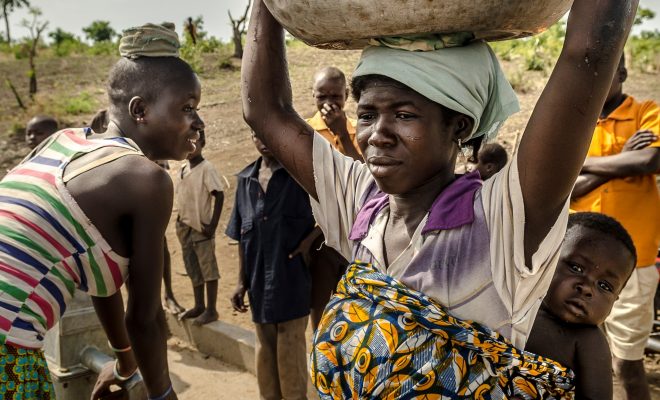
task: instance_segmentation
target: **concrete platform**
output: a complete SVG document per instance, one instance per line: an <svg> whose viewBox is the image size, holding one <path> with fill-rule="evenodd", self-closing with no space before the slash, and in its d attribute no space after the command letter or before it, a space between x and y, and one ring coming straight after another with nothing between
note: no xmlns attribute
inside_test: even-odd
<svg viewBox="0 0 660 400"><path fill-rule="evenodd" d="M173 315L166 312L168 325L172 335L177 338L196 348L200 352L256 375L255 366L255 333L240 327L220 321L216 321L202 326L194 326L191 320L179 320ZM319 399L315 388L312 384L310 379L307 379L307 398L311 400Z"/></svg>
<svg viewBox="0 0 660 400"><path fill-rule="evenodd" d="M179 321L174 315L167 313L167 321L171 334L193 346L202 353L209 355L229 364L233 365L255 374L255 333L240 327L220 321L216 321L202 326L194 326L191 320Z"/></svg>

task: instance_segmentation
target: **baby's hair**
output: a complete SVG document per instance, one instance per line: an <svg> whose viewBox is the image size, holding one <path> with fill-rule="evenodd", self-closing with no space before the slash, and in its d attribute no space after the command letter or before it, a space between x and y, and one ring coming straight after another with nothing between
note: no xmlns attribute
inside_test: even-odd
<svg viewBox="0 0 660 400"><path fill-rule="evenodd" d="M176 57L142 57L135 59L121 58L110 71L108 82L108 93L110 102L113 106L125 108L133 97L140 96L147 102L155 101L159 94L172 87L177 88L182 82L186 82L194 76L194 72L186 62Z"/></svg>
<svg viewBox="0 0 660 400"><path fill-rule="evenodd" d="M633 257L633 267L637 262L637 253L633 241L625 228L615 219L604 214L591 212L579 212L569 215L567 232L576 226L580 226L595 230L616 240L626 247Z"/></svg>
<svg viewBox="0 0 660 400"><path fill-rule="evenodd" d="M496 143L490 143L483 145L478 153L477 160L482 164L492 163L496 165L498 171L504 167L508 161L508 156L506 150L500 144Z"/></svg>
<svg viewBox="0 0 660 400"><path fill-rule="evenodd" d="M58 123L53 117L42 115L38 115L33 118L29 123L40 126L44 132L50 134L55 133L58 129Z"/></svg>

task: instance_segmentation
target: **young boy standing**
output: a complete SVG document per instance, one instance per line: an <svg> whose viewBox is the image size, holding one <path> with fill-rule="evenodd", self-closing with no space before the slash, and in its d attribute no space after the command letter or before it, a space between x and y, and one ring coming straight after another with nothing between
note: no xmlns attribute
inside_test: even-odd
<svg viewBox="0 0 660 400"><path fill-rule="evenodd" d="M234 207L226 232L229 237L239 242L239 263L240 269L237 287L231 299L233 308L241 313L247 311L244 298L247 291L257 336L256 353L256 372L261 398L270 400L291 399L305 399L307 387L307 358L305 332L310 306L310 274L304 261L306 254L292 256L294 252L313 230L314 221L308 195L279 163L265 145L253 135L253 139L261 157L239 173Z"/></svg>
<svg viewBox="0 0 660 400"><path fill-rule="evenodd" d="M178 214L176 226L177 235L181 244L186 271L192 282L195 302L194 307L184 312L180 318L195 318L193 324L202 325L217 320L218 314L216 307L219 273L215 253L215 233L221 213L224 196L224 185L221 177L213 165L202 157L202 150L205 145L205 136L202 130L196 150L188 155L188 160L181 170L177 194ZM206 288L206 306L203 302Z"/></svg>

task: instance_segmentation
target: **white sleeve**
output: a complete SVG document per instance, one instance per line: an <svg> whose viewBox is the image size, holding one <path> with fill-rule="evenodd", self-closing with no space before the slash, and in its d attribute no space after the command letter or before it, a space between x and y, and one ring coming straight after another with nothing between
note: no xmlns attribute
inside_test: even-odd
<svg viewBox="0 0 660 400"><path fill-rule="evenodd" d="M318 202L311 198L312 207L316 221L323 231L327 245L336 249L347 259L351 259L352 245L348 238L355 219L361 205L362 196L374 180L365 164L343 155L337 151L319 134L315 132L313 143L313 160L316 192L318 197Z"/></svg>
<svg viewBox="0 0 660 400"><path fill-rule="evenodd" d="M482 189L482 198L484 211L490 234L490 252L492 273L495 286L505 304L510 307L514 329L512 333L514 342L519 335L527 336L532 326L536 313L552 279L559 256L560 247L565 234L568 218L568 198L556 221L533 255L530 266L525 265L524 237L525 227L524 205L518 170L517 154L514 154L510 163L497 174L485 182Z"/></svg>

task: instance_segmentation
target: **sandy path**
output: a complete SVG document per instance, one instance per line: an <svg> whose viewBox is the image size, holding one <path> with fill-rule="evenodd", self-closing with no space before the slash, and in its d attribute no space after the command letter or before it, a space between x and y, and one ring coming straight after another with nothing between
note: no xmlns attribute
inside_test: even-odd
<svg viewBox="0 0 660 400"><path fill-rule="evenodd" d="M250 373L190 349L174 338L168 342L168 355L170 374L174 388L180 400L221 399L257 399L258 393L256 378Z"/></svg>

